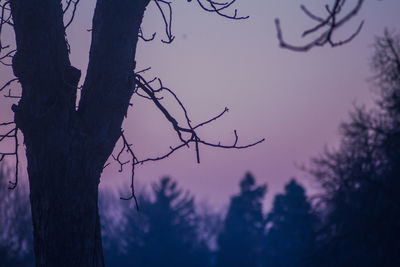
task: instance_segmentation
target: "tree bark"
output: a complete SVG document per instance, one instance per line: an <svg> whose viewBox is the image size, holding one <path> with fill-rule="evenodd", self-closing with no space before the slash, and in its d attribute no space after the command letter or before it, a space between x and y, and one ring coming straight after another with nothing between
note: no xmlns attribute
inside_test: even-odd
<svg viewBox="0 0 400 267"><path fill-rule="evenodd" d="M134 79L135 55L139 29L145 8L150 0L97 0L94 18L88 70L78 109L76 107L76 97L77 87L80 77L80 71L71 66L65 34L61 1L49 0L10 0L17 46L17 51L13 61L13 69L22 86L22 97L18 104L13 106L16 125L23 132L27 155L31 205L34 233L34 243L36 266L104 266L98 210L98 186L103 167L121 134L121 125L127 110L134 87Z"/></svg>

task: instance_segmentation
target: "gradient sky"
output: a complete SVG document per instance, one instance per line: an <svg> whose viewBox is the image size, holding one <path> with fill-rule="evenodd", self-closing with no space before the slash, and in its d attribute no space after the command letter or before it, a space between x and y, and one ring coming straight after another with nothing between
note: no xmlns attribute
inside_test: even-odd
<svg viewBox="0 0 400 267"><path fill-rule="evenodd" d="M230 144L234 141L233 129L238 131L240 144L244 144L266 137L266 142L247 150L220 150L201 147L201 165L197 164L194 149L181 150L164 161L137 166L136 175L137 185L143 185L167 175L177 180L182 187L195 193L199 201L205 201L217 207L227 206L230 196L238 191L238 183L247 170L252 172L259 183L268 183L266 206L269 207L273 195L282 191L285 183L294 176L313 193L316 189L307 174L298 170L294 164L307 164L310 157L318 155L326 144L331 148L339 143L338 125L347 118L354 102L372 104L371 84L366 80L372 75L369 68L369 61L372 55L374 36L381 35L385 26L395 30L400 24L400 0L367 1L358 16L335 36L346 38L364 18L366 23L360 35L351 43L339 48L317 48L305 54L279 49L273 20L280 17L286 40L298 44L305 43L299 37L302 31L314 24L300 10L299 5L304 4L317 13L324 12L322 6L327 1L251 0L238 0L237 7L241 15L251 15L247 21L232 21L202 11L195 2L178 1L172 4L174 13L173 34L177 37L171 45L160 43L160 38L164 38L164 26L152 2L145 14L143 29L148 36L157 31L156 40L150 43L139 42L136 58L138 69L152 67L147 77L157 76L163 80L164 85L172 89L185 104L194 123L206 120L222 111L226 106L231 110L224 117L201 130L202 139ZM123 127L139 159L162 154L178 143L175 132L159 111L149 102L134 95L133 103ZM88 59L91 21L95 0L85 0L80 3L75 21L67 32L72 51L71 58L73 65L85 71ZM129 194L129 169L120 175L117 171L115 163L104 170L100 187L126 186L126 193ZM11 101L0 99L0 119L5 120L13 115L9 112ZM179 111L173 101L166 101L166 106L174 113ZM1 67L1 77L4 81L10 74L9 70Z"/></svg>

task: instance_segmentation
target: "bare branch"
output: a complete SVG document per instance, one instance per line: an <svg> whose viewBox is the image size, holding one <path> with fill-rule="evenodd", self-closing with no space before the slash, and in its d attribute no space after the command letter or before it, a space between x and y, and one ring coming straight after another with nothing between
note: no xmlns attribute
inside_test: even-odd
<svg viewBox="0 0 400 267"><path fill-rule="evenodd" d="M2 142L5 138L14 137L15 133L17 130L17 128L14 128L12 129L5 134L4 135L0 135L0 142Z"/></svg>
<svg viewBox="0 0 400 267"><path fill-rule="evenodd" d="M176 37L172 35L172 10L171 3L163 0L156 0L154 1L162 16L164 23L165 27L165 31L167 38L167 40L160 40L164 43L168 43L166 44L172 43L175 38ZM168 15L167 17L166 15L160 4L161 3L162 3L166 5L168 9ZM153 37L154 39L154 34Z"/></svg>
<svg viewBox="0 0 400 267"><path fill-rule="evenodd" d="M168 157L176 151L183 147L187 146L190 142L189 141L182 143L175 147L170 147L170 151L160 156L155 157L151 158L147 158L143 160L139 160L136 164L141 164L145 163L149 161L158 161L164 159Z"/></svg>
<svg viewBox="0 0 400 267"><path fill-rule="evenodd" d="M238 140L239 138L236 130L234 131L235 139L233 145L225 145L213 143L201 139L196 131L197 129L214 121L221 117L228 112L228 108L226 108L220 113L212 118L200 123L195 126L192 126L190 118L186 109L182 102L172 90L164 86L161 80L157 78L148 81L140 74L146 71L150 70L150 67L135 73L135 88L134 93L152 101L158 109L162 112L164 116L171 124L178 136L180 143L174 147L170 146L170 150L164 154L155 157L151 157L139 160L133 152L132 145L128 142L126 137L121 130L122 146L116 157L112 156L115 161L120 165L119 171L122 171L124 165L130 162L132 164L131 177L131 195L127 198L120 198L127 200L134 198L138 209L138 205L134 189L134 185L135 165L153 161L158 161L168 157L177 151L184 147L189 147L189 143L194 143L197 162L200 163L200 144L210 147L228 149L246 149L266 141L264 138L251 144L243 145L238 145ZM163 105L160 101L164 98L156 95L164 91L173 97L178 104L184 114L187 127L182 127ZM130 155L130 161L122 161L121 156L124 151ZM160 87L154 88L149 84L157 80ZM183 134L189 134L190 136L185 138ZM138 91L140 90L146 95L143 95Z"/></svg>
<svg viewBox="0 0 400 267"><path fill-rule="evenodd" d="M7 126L12 124L16 124L15 123L14 121L10 121L12 122L8 122L0 123L0 126Z"/></svg>
<svg viewBox="0 0 400 267"><path fill-rule="evenodd" d="M136 72L136 74L140 74L145 72L151 70L151 67L148 67L144 69Z"/></svg>
<svg viewBox="0 0 400 267"><path fill-rule="evenodd" d="M4 95L5 98L20 99L23 97L16 95L12 95L11 93L11 89L9 89L8 94Z"/></svg>
<svg viewBox="0 0 400 267"><path fill-rule="evenodd" d="M4 60L8 59L12 59L16 51L16 49L12 49L2 56L0 56L0 63L6 66L12 66L12 64L7 62L4 62ZM8 46L7 47L8 49Z"/></svg>
<svg viewBox="0 0 400 267"><path fill-rule="evenodd" d="M144 41L147 42L153 41L156 35L155 31L150 38L145 38L143 32L142 28L140 26L139 31L138 37Z"/></svg>
<svg viewBox="0 0 400 267"><path fill-rule="evenodd" d="M18 141L18 128L15 128L14 140L15 144L14 149L15 149L13 154L14 154L16 162L15 167L15 181L9 181L9 189L12 190L16 188L18 184L19 172L19 165L18 148L19 144Z"/></svg>
<svg viewBox="0 0 400 267"><path fill-rule="evenodd" d="M159 101L157 97L155 95L154 90L144 78L138 74L135 74L136 78L135 81L138 87L139 87L152 99L154 103L160 111L164 114L168 121L170 121L178 135L180 140L184 142L180 128L177 121L173 118L165 108Z"/></svg>
<svg viewBox="0 0 400 267"><path fill-rule="evenodd" d="M215 144L204 141L200 138L195 130L219 118L229 110L226 107L223 112L222 112L216 116L193 127L192 125L186 109L175 93L171 89L164 87L160 79L158 79L160 85L161 86L157 89L152 88L141 75L136 73L135 75L136 81L137 86L141 89L151 98L154 103L167 119L172 124L174 129L177 133L182 144L174 148L171 147L171 151L170 151L163 156L150 159L148 159L152 161L162 159L167 157L180 148L187 146L194 141L196 148L196 156L198 163L200 162L199 149L199 145L200 143L208 146L221 148L232 149L230 148L241 149L248 148L264 141L263 139L251 144L243 146L237 146L238 136L235 130L235 141L233 145L227 145ZM188 128L181 127L176 120L159 101L156 96L156 94L162 91L166 91L172 95L179 105L184 113L186 120L187 126ZM183 139L183 133L190 133L191 135L189 139ZM143 163L147 160L143 161L138 161L138 163Z"/></svg>
<svg viewBox="0 0 400 267"><path fill-rule="evenodd" d="M225 13L226 10L234 4L237 0L233 0L226 2L219 2L212 0L196 0L200 7L207 12L219 14L217 15L230 19L237 20L241 20L249 18L249 16L238 16L238 12L235 8L232 15ZM152 0L155 4L161 15L164 25L167 38L166 40L160 40L164 43L169 44L174 41L175 37L172 33L172 19L173 21L172 3L165 0ZM138 37L146 42L154 40L156 33L153 33L149 39L144 37L142 29L140 29ZM164 11L163 5L168 9ZM190 2L193 0L188 0L186 1Z"/></svg>
<svg viewBox="0 0 400 267"><path fill-rule="evenodd" d="M135 171L135 165L137 162L137 160L133 151L131 148L132 145L128 143L123 133L123 131L121 131L121 136L123 140L124 145L127 149L127 151L130 155L132 158L131 180L131 196L130 196L127 198L125 198L121 197L122 200L129 200L133 198L134 199L137 210L139 210L139 207L137 199L135 193L134 178L135 174L134 169Z"/></svg>
<svg viewBox="0 0 400 267"><path fill-rule="evenodd" d="M14 140L14 151L10 152L0 152L0 162L4 160L6 156L14 156L16 161L15 168L15 180L13 181L9 181L9 189L13 190L14 189L15 189L18 183L18 179L19 173L18 175L19 167L18 146L19 146L18 137L18 128L16 127L10 130L4 134L0 136L0 142L4 141L7 138L13 138ZM0 126L4 126L6 127L10 125L15 124L14 122L4 122L6 123L1 123Z"/></svg>
<svg viewBox="0 0 400 267"><path fill-rule="evenodd" d="M3 27L3 26L9 23L11 19L11 12L10 7L8 7L6 6L10 4L10 1L4 1L6 2L1 5L0 4L1 9L0 20L0 38L2 33ZM4 48L1 42L1 37L0 39L0 53L2 49L7 47L6 45Z"/></svg>
<svg viewBox="0 0 400 267"><path fill-rule="evenodd" d="M109 161L108 163L107 163L103 166L103 170L111 164Z"/></svg>
<svg viewBox="0 0 400 267"><path fill-rule="evenodd" d="M250 17L248 16L238 16L237 9L234 9L234 13L233 15L229 15L222 12L230 7L236 2L236 0L232 0L228 2L218 2L211 0L196 0L200 7L204 10L211 13L215 13L221 16L229 19L238 20L248 19ZM188 0L189 3L192 0Z"/></svg>
<svg viewBox="0 0 400 267"><path fill-rule="evenodd" d="M314 20L321 23L324 23L326 20L322 18L315 15L311 12L303 5L300 6L300 7L303 12L309 17Z"/></svg>
<svg viewBox="0 0 400 267"><path fill-rule="evenodd" d="M3 44L3 40L2 35L5 26L13 26L12 19L10 4L10 1L3 1L5 2L0 1L0 13L0 64L9 67L12 65L10 61L10 59L12 59L14 54L16 50L11 46L8 44ZM1 53L5 51L4 55ZM3 87L0 91L4 89Z"/></svg>
<svg viewBox="0 0 400 267"><path fill-rule="evenodd" d="M252 144L243 146L237 146L237 141L238 139L236 131L235 132L236 139L234 144L229 146L225 145L215 144L204 141L200 138L195 130L198 128L208 124L224 115L228 110L226 107L223 112L222 112L216 116L193 127L187 111L183 104L174 92L170 89L163 86L161 81L162 80L158 79L160 86L158 89L155 89L150 86L142 76L136 73L135 75L136 77L137 86L145 92L172 125L174 129L177 133L182 143L176 147L171 147L171 151L170 151L163 156L150 159L146 160L138 161L138 163L143 163L146 161L151 160L152 161L162 159L167 157L180 148L184 146L188 146L190 143L194 142L196 146L197 161L200 162L199 153L199 143L210 146L214 147L227 148L234 148L238 149L247 148L255 145L264 141L263 139ZM162 91L166 91L173 96L181 108L185 116L186 122L188 128L181 127L176 120L167 110L160 102L158 98L157 99L156 94ZM183 139L183 133L189 133L191 134L189 139Z"/></svg>
<svg viewBox="0 0 400 267"><path fill-rule="evenodd" d="M66 29L70 26L73 21L75 17L76 12L78 4L79 4L80 0L67 0L67 6L63 9L64 16L68 10L72 7L72 12L70 17L68 21L65 25L64 28Z"/></svg>
<svg viewBox="0 0 400 267"><path fill-rule="evenodd" d="M212 122L223 116L225 113L229 111L229 110L226 106L225 109L218 115L204 122L200 123L197 125L192 128L195 129L196 129Z"/></svg>
<svg viewBox="0 0 400 267"><path fill-rule="evenodd" d="M328 14L326 19L316 15L310 11L302 4L300 8L308 17L317 22L315 26L303 32L302 37L304 37L322 31L319 35L309 42L302 46L292 45L284 41L279 19L275 19L275 24L277 32L277 36L280 46L290 50L304 52L309 50L317 46L323 46L328 44L332 47L335 47L343 45L353 40L360 32L363 26L363 20L353 34L349 37L340 41L334 41L332 36L335 31L357 15L361 8L365 0L357 0L355 7L342 17L339 17L347 0L335 0L332 7L328 5L325 6Z"/></svg>

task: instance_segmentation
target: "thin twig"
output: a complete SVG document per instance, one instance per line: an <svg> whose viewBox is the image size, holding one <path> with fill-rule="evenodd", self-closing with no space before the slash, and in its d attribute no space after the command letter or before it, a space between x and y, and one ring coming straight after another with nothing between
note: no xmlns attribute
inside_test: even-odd
<svg viewBox="0 0 400 267"><path fill-rule="evenodd" d="M139 207L135 192L134 180L135 172L135 165L137 161L137 160L133 151L131 148L132 145L128 143L122 130L121 132L121 136L123 140L124 146L128 147L127 148L127 152L131 155L132 159L131 181L131 196L130 196L127 198L125 198L121 197L122 200L129 200L133 198L134 199L137 210L138 211L139 211Z"/></svg>

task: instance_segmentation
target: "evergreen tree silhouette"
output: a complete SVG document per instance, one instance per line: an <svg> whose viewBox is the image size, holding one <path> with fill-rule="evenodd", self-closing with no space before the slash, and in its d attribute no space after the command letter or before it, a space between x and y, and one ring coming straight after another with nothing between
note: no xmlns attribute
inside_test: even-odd
<svg viewBox="0 0 400 267"><path fill-rule="evenodd" d="M257 186L254 177L248 172L240 183L240 193L232 197L228 211L224 223L224 227L222 232L218 238L217 266L241 267L245 266L247 267L260 266L261 262L262 248L262 242L265 226L265 219L262 210L262 202L267 189L266 185Z"/></svg>
<svg viewBox="0 0 400 267"><path fill-rule="evenodd" d="M197 220L194 203L194 199L188 192L184 193L181 189L178 188L177 183L169 178L162 178L159 183L153 185L154 201L142 204L142 211L146 217L146 228L143 237L143 246L140 253L139 266L163 266L167 267L184 266L208 266L208 251L206 245L198 239L196 228Z"/></svg>
<svg viewBox="0 0 400 267"><path fill-rule="evenodd" d="M307 256L311 255L314 243L314 232L317 226L318 221L317 217L313 212L310 204L307 199L304 188L293 179L285 186L285 193L275 196L272 210L267 217L267 225L269 229L266 238L265 248L266 262L265 266L281 267L304 266L309 266L307 262Z"/></svg>
<svg viewBox="0 0 400 267"><path fill-rule="evenodd" d="M139 196L140 210L138 213L129 203L123 206L120 216L119 227L111 222L104 229L103 235L105 236L104 244L105 257L106 261L110 266L173 267L184 267L188 266L199 267L206 267L210 265L210 254L206 242L199 237L198 228L198 217L195 211L194 199L189 192L185 192L178 188L177 182L169 178L162 178L159 182L152 185L152 197L142 192ZM112 210L112 207L107 210Z"/></svg>

